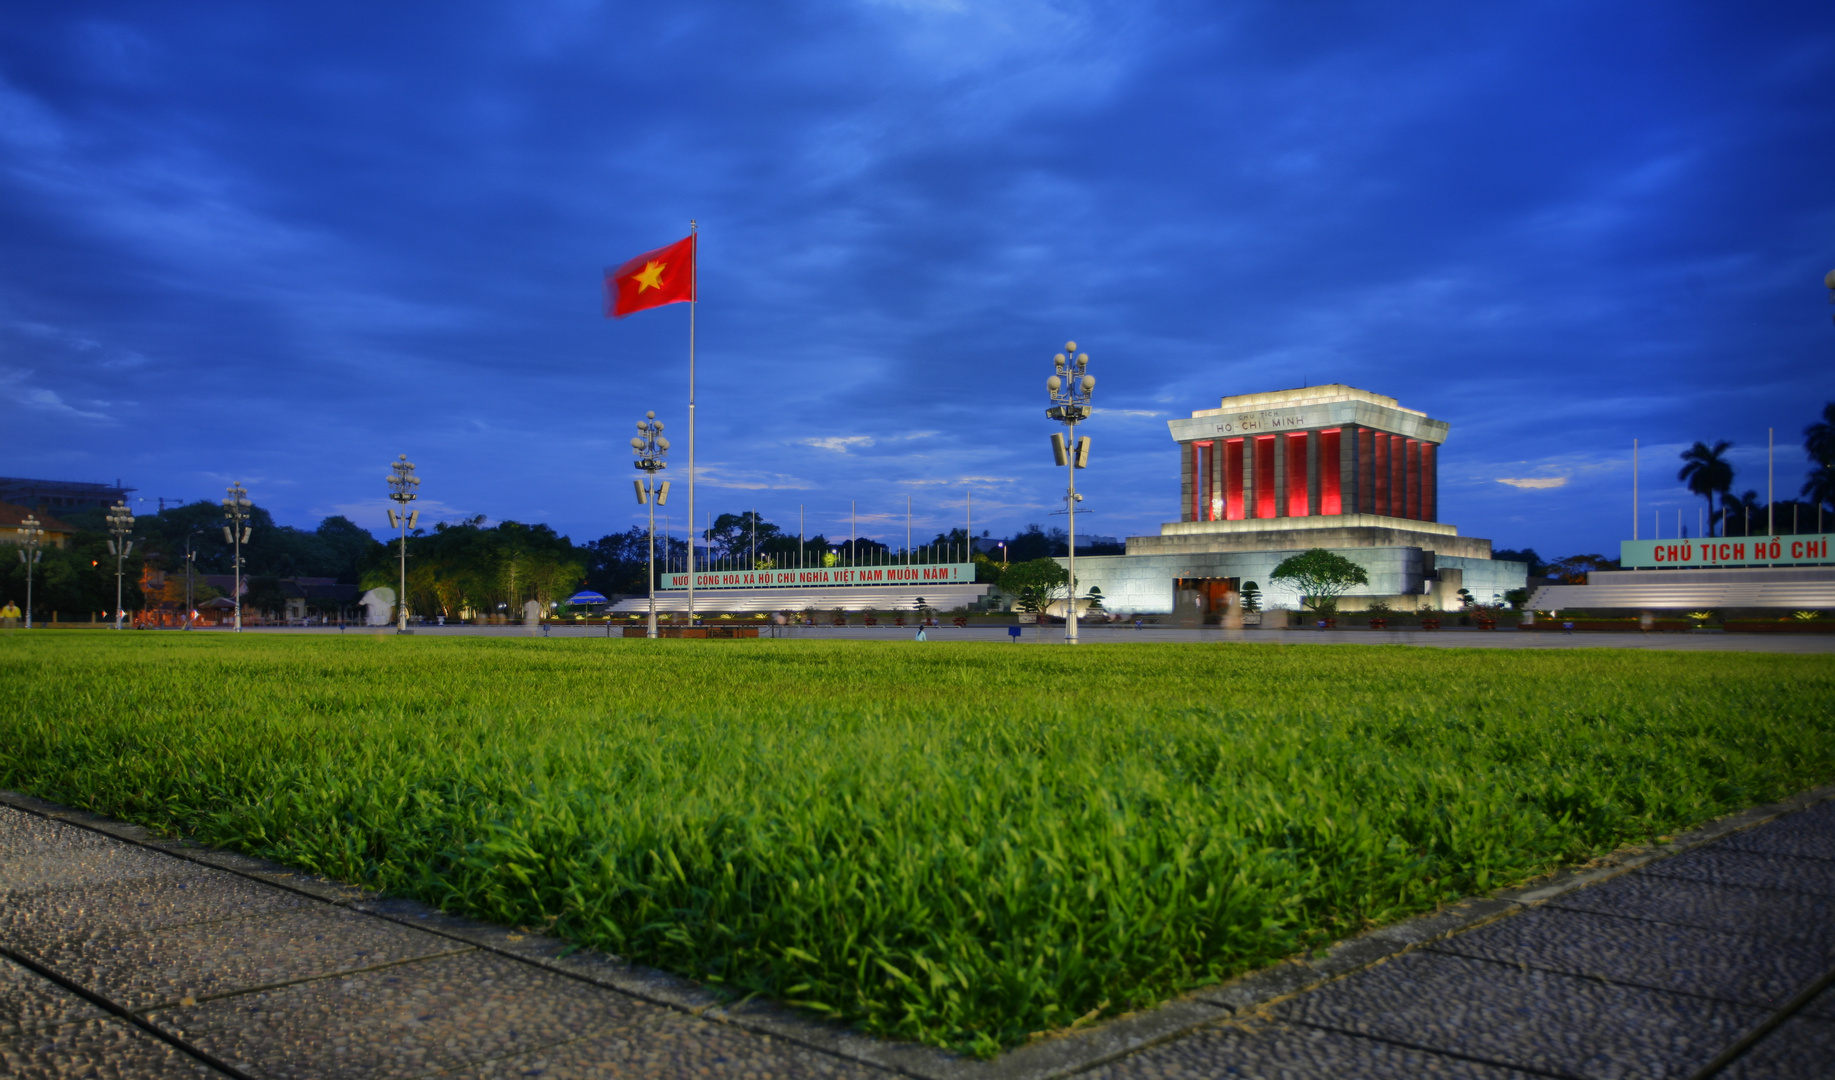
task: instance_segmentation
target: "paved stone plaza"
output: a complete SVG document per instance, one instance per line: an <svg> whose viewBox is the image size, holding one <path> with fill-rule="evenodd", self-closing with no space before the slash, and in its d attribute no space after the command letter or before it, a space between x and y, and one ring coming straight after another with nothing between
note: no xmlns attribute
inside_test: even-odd
<svg viewBox="0 0 1835 1080"><path fill-rule="evenodd" d="M1013 1078L1049 1076L1331 1078L1366 1077L1799 1078L1835 1076L1835 787L1719 822L1658 849L1404 922L1149 1011L979 1062L866 1038L759 1003L726 1008L691 983L519 930L461 920L237 855L158 841L140 829L20 796L0 793L0 1075L27 1077L475 1077L704 1076Z"/></svg>

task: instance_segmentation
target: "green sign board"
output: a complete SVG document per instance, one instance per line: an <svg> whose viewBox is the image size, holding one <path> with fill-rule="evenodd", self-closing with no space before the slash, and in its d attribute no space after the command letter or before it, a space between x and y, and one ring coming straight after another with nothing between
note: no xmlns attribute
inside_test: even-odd
<svg viewBox="0 0 1835 1080"><path fill-rule="evenodd" d="M1624 569L1643 568L1727 567L1824 564L1833 562L1829 534L1756 537L1621 541L1620 567Z"/></svg>

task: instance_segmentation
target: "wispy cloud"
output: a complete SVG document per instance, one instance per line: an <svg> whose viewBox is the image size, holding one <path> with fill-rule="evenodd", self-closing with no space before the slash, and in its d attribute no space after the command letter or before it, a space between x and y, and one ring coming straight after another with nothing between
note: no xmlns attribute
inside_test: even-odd
<svg viewBox="0 0 1835 1080"><path fill-rule="evenodd" d="M831 437L812 438L800 440L802 444L824 450L846 454L851 449L872 447L876 441L870 436L829 436Z"/></svg>
<svg viewBox="0 0 1835 1080"><path fill-rule="evenodd" d="M54 390L30 384L34 372L17 370L0 370L0 389L7 397L26 408L69 418L106 422L112 418L102 412L79 408L67 402Z"/></svg>
<svg viewBox="0 0 1835 1080"><path fill-rule="evenodd" d="M1565 486L1569 481L1569 477L1543 477L1541 478L1497 478L1497 482L1503 484L1523 489L1530 489L1534 490L1559 488Z"/></svg>

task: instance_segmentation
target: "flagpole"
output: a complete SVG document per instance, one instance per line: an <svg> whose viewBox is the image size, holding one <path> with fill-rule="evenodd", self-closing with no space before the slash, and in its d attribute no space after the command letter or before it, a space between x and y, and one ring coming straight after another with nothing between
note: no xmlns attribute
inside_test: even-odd
<svg viewBox="0 0 1835 1080"><path fill-rule="evenodd" d="M687 625L692 628L695 624L694 587L695 564L692 525L695 514L695 484L696 470L695 457L696 435L695 358L695 311L698 301L698 229L695 221L691 219L691 235L696 241L691 247L690 343L689 358L689 493L688 520L690 524L687 564L688 575L687 590Z"/></svg>

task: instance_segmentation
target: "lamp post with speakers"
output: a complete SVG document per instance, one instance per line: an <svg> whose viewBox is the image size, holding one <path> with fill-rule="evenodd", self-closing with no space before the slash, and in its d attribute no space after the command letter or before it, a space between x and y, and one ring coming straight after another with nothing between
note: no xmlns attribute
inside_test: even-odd
<svg viewBox="0 0 1835 1080"><path fill-rule="evenodd" d="M33 514L28 514L20 526L19 552L21 560L27 567L27 602L25 612L25 627L29 630L32 626L33 580L35 567L42 557L40 549L44 533L41 524Z"/></svg>
<svg viewBox="0 0 1835 1080"><path fill-rule="evenodd" d="M117 557L117 589L115 630L121 629L124 614L123 601L123 586L124 560L131 551L132 543L129 537L135 522L134 516L124 500L117 500L104 519L113 538L109 542L110 553Z"/></svg>
<svg viewBox="0 0 1835 1080"><path fill-rule="evenodd" d="M409 511L408 504L416 499L420 479L415 474L415 466L402 454L391 465L391 473L387 480L391 490L388 497L399 505L399 511L393 507L389 509L390 524L400 528L400 593L398 597L398 633L410 633L407 626L408 612L405 580L405 567L408 532L417 525L418 511Z"/></svg>
<svg viewBox="0 0 1835 1080"><path fill-rule="evenodd" d="M1054 356L1054 373L1046 379L1050 405L1045 415L1067 426L1067 433L1052 433L1051 440L1056 465L1067 467L1068 567L1069 576L1065 644L1078 644L1077 582L1075 568L1075 512L1082 497L1075 489L1075 471L1087 466L1091 439L1075 435L1075 425L1089 417L1095 377L1087 373L1089 354L1077 352L1076 342L1066 342L1065 351Z"/></svg>
<svg viewBox="0 0 1835 1080"><path fill-rule="evenodd" d="M242 599L242 573L244 562L239 549L251 538L252 528L247 523L251 515L252 503L247 497L247 490L238 482L231 485L226 489L226 497L222 502L226 523L223 527L225 541L232 546L232 564L234 575L234 630L238 632L242 629L241 603Z"/></svg>
<svg viewBox="0 0 1835 1080"><path fill-rule="evenodd" d="M670 444L662 434L664 423L656 419L655 411L648 411L644 419L637 422L638 435L629 441L636 458L633 467L644 472L646 476L634 480L637 500L649 508L649 538L648 571L649 595L647 637L658 638L655 592L655 507L666 504L670 482L656 480L656 473L667 467L664 459Z"/></svg>

